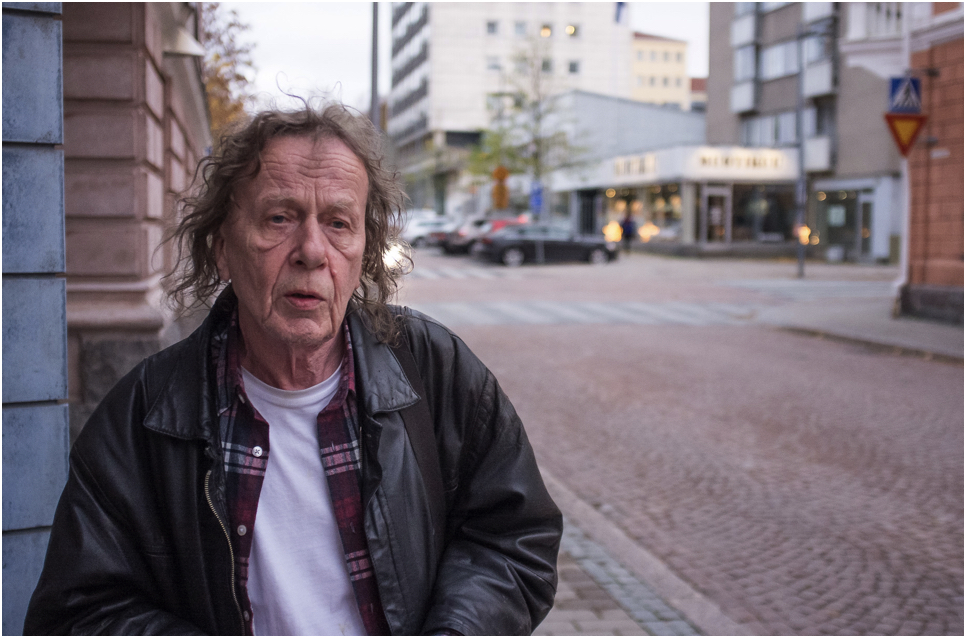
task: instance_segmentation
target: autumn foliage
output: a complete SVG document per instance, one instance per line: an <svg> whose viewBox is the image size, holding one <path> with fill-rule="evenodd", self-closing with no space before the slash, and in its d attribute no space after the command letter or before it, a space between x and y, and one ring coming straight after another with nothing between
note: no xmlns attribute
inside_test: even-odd
<svg viewBox="0 0 966 638"><path fill-rule="evenodd" d="M216 140L225 127L244 116L245 106L250 97L250 76L254 71L251 55L254 44L241 42L240 37L251 27L240 21L236 11L227 11L218 3L201 3L201 38L205 50L203 73L211 121L211 131Z"/></svg>

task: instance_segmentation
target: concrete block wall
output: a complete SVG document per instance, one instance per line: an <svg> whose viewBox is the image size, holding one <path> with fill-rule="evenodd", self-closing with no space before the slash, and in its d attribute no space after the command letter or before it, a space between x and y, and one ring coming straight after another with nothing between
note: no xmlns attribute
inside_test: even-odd
<svg viewBox="0 0 966 638"><path fill-rule="evenodd" d="M21 634L26 608L42 567L54 509L66 479L68 446L67 369L64 202L62 22L60 3L3 3L2 20L3 84L2 88L3 182L2 228L3 259L2 348L3 368L2 413L3 473L3 592L2 633Z"/></svg>

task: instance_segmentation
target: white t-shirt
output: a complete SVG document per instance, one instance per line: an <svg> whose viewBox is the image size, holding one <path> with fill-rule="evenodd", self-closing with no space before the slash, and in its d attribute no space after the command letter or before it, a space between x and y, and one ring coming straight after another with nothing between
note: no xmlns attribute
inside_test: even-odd
<svg viewBox="0 0 966 638"><path fill-rule="evenodd" d="M269 424L269 447L267 467L257 506L249 566L248 591L253 611L253 627L256 635L366 635L365 629L348 574L338 525L332 506L318 442L317 417L337 392L342 368L325 381L305 390L285 391L270 386L241 369L246 392L252 404Z"/></svg>

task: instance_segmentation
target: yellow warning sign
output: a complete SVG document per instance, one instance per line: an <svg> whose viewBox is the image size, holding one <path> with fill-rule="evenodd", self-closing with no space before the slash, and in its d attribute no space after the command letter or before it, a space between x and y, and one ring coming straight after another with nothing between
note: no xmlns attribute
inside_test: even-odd
<svg viewBox="0 0 966 638"><path fill-rule="evenodd" d="M907 156L909 151L922 129L928 117L920 114L892 113L886 113L884 116L889 126L892 135L902 155Z"/></svg>

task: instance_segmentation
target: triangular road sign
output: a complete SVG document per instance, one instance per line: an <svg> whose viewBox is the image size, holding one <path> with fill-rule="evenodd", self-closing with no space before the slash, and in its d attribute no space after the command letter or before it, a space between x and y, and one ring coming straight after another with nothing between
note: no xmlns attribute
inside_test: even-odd
<svg viewBox="0 0 966 638"><path fill-rule="evenodd" d="M905 157L914 143L927 120L927 116L919 114L886 113L884 116L888 124L893 137L898 147L901 154Z"/></svg>

